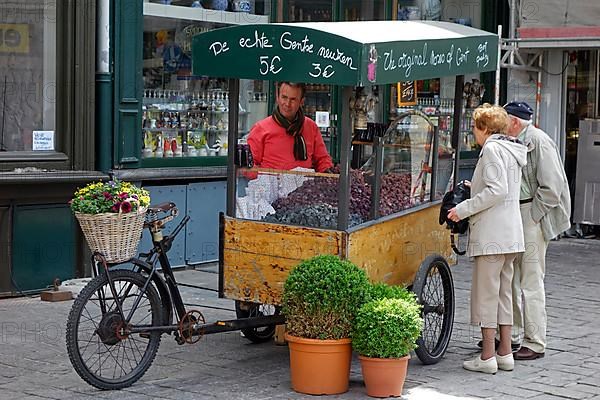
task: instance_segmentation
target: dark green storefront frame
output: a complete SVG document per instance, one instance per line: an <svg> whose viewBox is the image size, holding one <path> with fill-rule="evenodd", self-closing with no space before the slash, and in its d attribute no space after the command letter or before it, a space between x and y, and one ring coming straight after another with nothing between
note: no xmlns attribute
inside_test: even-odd
<svg viewBox="0 0 600 400"><path fill-rule="evenodd" d="M143 21L143 0L115 0L114 5L114 34L113 38L114 46L114 85L115 89L113 94L114 102L114 139L113 154L115 162L115 167L126 168L136 168L140 166L141 137L141 122L143 82L142 77Z"/></svg>

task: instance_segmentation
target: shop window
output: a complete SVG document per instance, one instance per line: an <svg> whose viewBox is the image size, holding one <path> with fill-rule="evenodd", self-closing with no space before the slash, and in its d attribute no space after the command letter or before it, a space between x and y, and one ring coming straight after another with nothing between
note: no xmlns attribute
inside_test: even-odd
<svg viewBox="0 0 600 400"><path fill-rule="evenodd" d="M579 50L565 53L568 63L565 71L566 75L566 118L565 122L566 136L565 169L566 174L571 186L571 193L572 199L575 194L574 186L577 179L577 160L578 156L580 132L579 131L580 121L590 118L596 118L595 110L597 106L596 92L597 82L597 69L598 67L597 52L588 50Z"/></svg>
<svg viewBox="0 0 600 400"><path fill-rule="evenodd" d="M33 152L32 157L36 154L59 151L64 142L56 128L57 104L57 4L41 0L30 0L26 2L4 1L0 4L0 160L12 152Z"/></svg>
<svg viewBox="0 0 600 400"><path fill-rule="evenodd" d="M325 22L332 21L332 0L289 0L288 5L288 22Z"/></svg>
<svg viewBox="0 0 600 400"><path fill-rule="evenodd" d="M385 19L385 0L344 0L342 3L342 13L341 18L346 21L356 21L381 20Z"/></svg>
<svg viewBox="0 0 600 400"><path fill-rule="evenodd" d="M442 6L440 0L400 0L398 3L398 9L397 20L440 20L442 15Z"/></svg>
<svg viewBox="0 0 600 400"><path fill-rule="evenodd" d="M144 3L143 64L142 148L143 166L171 165L176 158L202 160L206 165L225 164L228 146L228 120L229 94L228 81L221 78L191 75L192 60L191 41L195 34L230 25L252 23L268 23L269 1L201 1L204 8L196 7L197 2L185 1L174 1L170 4ZM239 118L238 129L240 138L247 134L253 123L265 117L267 112L268 88L263 82L243 80L240 84Z"/></svg>

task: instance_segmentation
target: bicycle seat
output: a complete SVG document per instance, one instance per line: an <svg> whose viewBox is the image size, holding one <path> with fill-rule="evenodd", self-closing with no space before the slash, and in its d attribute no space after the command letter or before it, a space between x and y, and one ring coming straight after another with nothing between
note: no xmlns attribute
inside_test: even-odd
<svg viewBox="0 0 600 400"><path fill-rule="evenodd" d="M152 213L167 212L175 208L176 208L176 204L172 202L166 202L155 205L150 205L148 208L148 212Z"/></svg>

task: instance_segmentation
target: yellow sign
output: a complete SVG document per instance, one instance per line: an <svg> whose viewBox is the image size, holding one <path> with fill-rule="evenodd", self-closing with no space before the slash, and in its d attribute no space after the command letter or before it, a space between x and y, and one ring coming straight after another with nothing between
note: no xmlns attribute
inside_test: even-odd
<svg viewBox="0 0 600 400"><path fill-rule="evenodd" d="M30 49L29 42L29 24L0 24L0 53L29 53Z"/></svg>
<svg viewBox="0 0 600 400"><path fill-rule="evenodd" d="M416 81L405 81L397 83L397 93L398 105L399 107L417 105L417 100Z"/></svg>

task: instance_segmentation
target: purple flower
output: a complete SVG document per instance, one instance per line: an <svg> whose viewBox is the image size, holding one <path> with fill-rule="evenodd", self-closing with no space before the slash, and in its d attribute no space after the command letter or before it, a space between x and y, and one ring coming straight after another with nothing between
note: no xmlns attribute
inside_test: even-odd
<svg viewBox="0 0 600 400"><path fill-rule="evenodd" d="M116 204L112 206L111 210L116 213L117 212L119 211L121 205L120 203L116 203Z"/></svg>
<svg viewBox="0 0 600 400"><path fill-rule="evenodd" d="M108 192L104 191L106 192L103 192L104 197L107 201L108 200L112 199L112 195Z"/></svg>

